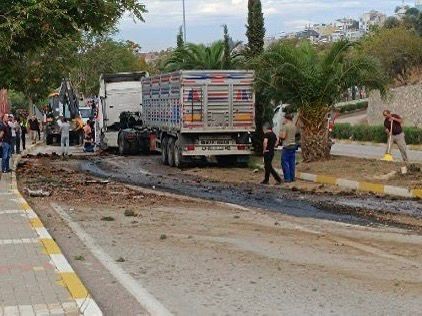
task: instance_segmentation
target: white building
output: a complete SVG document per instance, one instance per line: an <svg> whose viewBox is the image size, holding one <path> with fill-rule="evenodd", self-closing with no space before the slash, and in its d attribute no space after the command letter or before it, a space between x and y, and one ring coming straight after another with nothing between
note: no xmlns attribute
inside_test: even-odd
<svg viewBox="0 0 422 316"><path fill-rule="evenodd" d="M415 6L418 10L422 12L422 0L416 0L415 2Z"/></svg>
<svg viewBox="0 0 422 316"><path fill-rule="evenodd" d="M388 17L384 14L378 11L373 10L371 11L363 14L360 19L360 23L359 28L360 26L361 31L365 32L365 33L369 31L371 27L376 26L382 26Z"/></svg>

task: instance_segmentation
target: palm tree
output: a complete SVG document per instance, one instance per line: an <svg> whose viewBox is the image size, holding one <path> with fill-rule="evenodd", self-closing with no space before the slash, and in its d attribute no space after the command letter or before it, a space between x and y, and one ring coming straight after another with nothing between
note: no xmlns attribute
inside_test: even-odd
<svg viewBox="0 0 422 316"><path fill-rule="evenodd" d="M181 69L192 70L220 70L225 69L225 60L224 58L225 46L223 41L217 41L208 46L201 44L196 44L188 43L183 46L183 48L179 48L175 50L165 64L166 71L173 71ZM240 43L236 43L230 47L231 66L238 64L241 58L239 54L235 53L234 50Z"/></svg>
<svg viewBox="0 0 422 316"><path fill-rule="evenodd" d="M331 108L348 88L355 86L364 87L368 90L379 90L383 96L386 91L386 82L380 66L375 60L357 53L353 48L355 44L345 41L341 41L334 44L327 50L320 52L308 42L302 42L296 45L281 42L271 47L253 62L257 75L256 83L258 91L262 91L266 98L278 102L282 101L297 107L302 130L302 151L303 157L306 162L321 160L329 158L330 150L328 143L328 131L327 116Z"/></svg>

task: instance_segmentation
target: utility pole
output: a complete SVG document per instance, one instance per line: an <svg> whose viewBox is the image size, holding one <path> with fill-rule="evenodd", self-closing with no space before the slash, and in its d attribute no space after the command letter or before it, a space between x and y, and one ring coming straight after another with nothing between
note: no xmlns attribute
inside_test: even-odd
<svg viewBox="0 0 422 316"><path fill-rule="evenodd" d="M183 29L184 41L186 44L186 15L185 4L185 0L182 0L183 6Z"/></svg>

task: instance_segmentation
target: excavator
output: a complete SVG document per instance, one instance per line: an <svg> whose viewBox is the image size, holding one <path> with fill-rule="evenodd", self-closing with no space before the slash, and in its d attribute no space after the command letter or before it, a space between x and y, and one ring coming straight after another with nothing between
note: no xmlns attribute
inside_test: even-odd
<svg viewBox="0 0 422 316"><path fill-rule="evenodd" d="M46 144L51 145L60 143L60 127L58 123L60 117L64 117L68 119L71 124L70 137L70 143L73 145L80 145L82 140L81 133L81 120L79 114L79 99L69 79L63 79L59 88L48 96L48 111L47 116L46 139Z"/></svg>

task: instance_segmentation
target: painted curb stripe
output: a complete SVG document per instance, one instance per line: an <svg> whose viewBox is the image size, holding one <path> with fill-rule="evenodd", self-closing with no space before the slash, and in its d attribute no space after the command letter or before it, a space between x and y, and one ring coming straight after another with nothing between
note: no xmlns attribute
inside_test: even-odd
<svg viewBox="0 0 422 316"><path fill-rule="evenodd" d="M384 186L385 185L372 183L366 182L359 182L359 188L357 188L361 191L368 192L380 193L383 194L385 193Z"/></svg>
<svg viewBox="0 0 422 316"><path fill-rule="evenodd" d="M321 175L317 175L317 179L316 182L324 184L327 184L336 185L336 183L337 179L334 177Z"/></svg>
<svg viewBox="0 0 422 316"><path fill-rule="evenodd" d="M384 191L385 189L385 194L400 196L405 197L412 198L412 194L411 191L406 188L401 188L401 187L385 185Z"/></svg>
<svg viewBox="0 0 422 316"><path fill-rule="evenodd" d="M417 189L411 190L404 187L385 185L377 183L361 182L329 176L311 174L298 172L296 177L302 180L320 183L325 184L336 185L343 188L355 190L365 192L369 192L397 196L408 198L417 198L422 199L422 189ZM280 172L282 171L276 170Z"/></svg>
<svg viewBox="0 0 422 316"><path fill-rule="evenodd" d="M39 242L43 245L44 252L50 256L51 261L61 278L61 282L67 289L79 308L81 313L84 315L102 316L103 315L100 309L94 299L90 298L90 294L64 256L56 242L52 238L35 212L31 208L19 191L15 190L15 194L19 197L16 202L21 202L22 212L27 215L30 224L40 238L36 241ZM16 178L12 178L12 181L16 182Z"/></svg>
<svg viewBox="0 0 422 316"><path fill-rule="evenodd" d="M354 190L358 190L359 186L359 182L357 181L348 180L344 179L337 179L335 184L341 187Z"/></svg>
<svg viewBox="0 0 422 316"><path fill-rule="evenodd" d="M75 272L65 272L63 273L59 273L64 283L65 283L74 299L84 299L89 297L89 294L87 290Z"/></svg>
<svg viewBox="0 0 422 316"><path fill-rule="evenodd" d="M40 240L43 245L45 249L47 254L50 255L57 254L61 254L61 251L59 247L53 239L40 239Z"/></svg>
<svg viewBox="0 0 422 316"><path fill-rule="evenodd" d="M422 199L422 189L414 189L416 190L412 190L412 195L413 197Z"/></svg>

